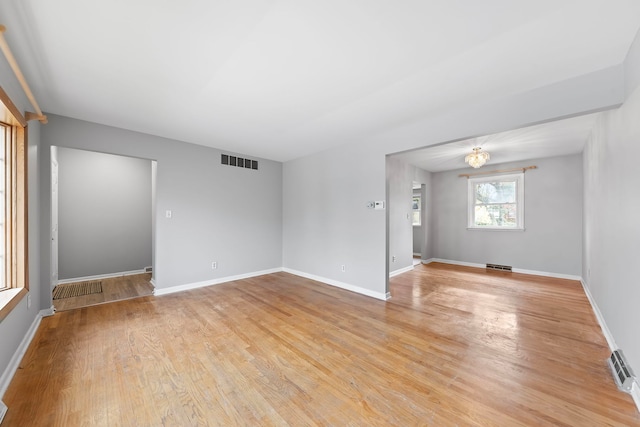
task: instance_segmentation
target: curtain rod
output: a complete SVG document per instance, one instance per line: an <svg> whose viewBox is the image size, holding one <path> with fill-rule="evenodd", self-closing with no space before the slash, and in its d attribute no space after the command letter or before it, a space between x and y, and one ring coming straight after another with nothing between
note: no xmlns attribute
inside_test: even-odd
<svg viewBox="0 0 640 427"><path fill-rule="evenodd" d="M42 112L36 101L34 96L29 87L8 45L4 36L6 29L5 25L0 25L0 48L3 52L7 60L18 80L22 88L34 109L35 109L36 113L26 112L24 117L28 120L37 120L43 124L47 124L47 117Z"/></svg>
<svg viewBox="0 0 640 427"><path fill-rule="evenodd" d="M457 176L461 177L465 177L469 178L475 176L501 173L514 172L520 171L524 173L526 170L537 169L537 166L533 165L534 166L530 166L519 168L506 169L481 172L470 174L460 174Z"/></svg>

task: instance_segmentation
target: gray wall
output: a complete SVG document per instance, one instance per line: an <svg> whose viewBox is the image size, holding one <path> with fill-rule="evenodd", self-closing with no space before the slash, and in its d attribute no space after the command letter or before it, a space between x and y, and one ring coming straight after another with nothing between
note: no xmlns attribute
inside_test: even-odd
<svg viewBox="0 0 640 427"><path fill-rule="evenodd" d="M468 169L433 173L434 215L433 222L434 257L444 259L482 264L489 263L509 265L515 268L579 276L581 272L582 222L582 164L581 155L574 155L502 164L490 164L489 169L504 169L534 165L539 169L525 172L525 209L524 213L525 231L467 230L468 179L459 177L459 173L470 173Z"/></svg>
<svg viewBox="0 0 640 427"><path fill-rule="evenodd" d="M640 370L640 343L638 332L640 321L640 262L640 192L638 188L637 163L637 153L640 146L640 88L636 88L620 109L603 114L598 121L584 152L584 171L585 177L584 200L585 204L584 233L584 259L582 275L614 338L616 346L623 349L630 364L636 371ZM640 75L640 66L631 77L637 82ZM640 46L636 45L636 52L640 52Z"/></svg>
<svg viewBox="0 0 640 427"><path fill-rule="evenodd" d="M155 220L156 236L154 275L156 288L160 289L282 267L282 163L260 159L259 171L221 165L219 150L54 115L49 115L49 122L42 130L43 155L51 145L157 160L156 198L157 208ZM48 219L50 213L50 194L40 202L43 213ZM49 154L43 164L42 174L50 175ZM42 262L42 270L50 274L48 263ZM170 220L165 217L165 210L172 210L173 216ZM213 261L219 263L216 270L210 269ZM50 188L50 178L45 185Z"/></svg>
<svg viewBox="0 0 640 427"><path fill-rule="evenodd" d="M59 183L59 280L139 270L152 265L152 185L151 160L141 159L58 147Z"/></svg>

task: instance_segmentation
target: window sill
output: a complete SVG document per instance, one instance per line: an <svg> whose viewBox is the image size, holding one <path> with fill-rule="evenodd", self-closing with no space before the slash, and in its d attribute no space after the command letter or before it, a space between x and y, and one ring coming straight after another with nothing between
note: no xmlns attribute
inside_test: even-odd
<svg viewBox="0 0 640 427"><path fill-rule="evenodd" d="M482 227L467 227L467 230L472 231L518 231L522 232L525 231L525 227L517 228L508 228Z"/></svg>
<svg viewBox="0 0 640 427"><path fill-rule="evenodd" d="M24 288L14 288L0 291L0 321L2 321L22 299L28 292L28 290Z"/></svg>

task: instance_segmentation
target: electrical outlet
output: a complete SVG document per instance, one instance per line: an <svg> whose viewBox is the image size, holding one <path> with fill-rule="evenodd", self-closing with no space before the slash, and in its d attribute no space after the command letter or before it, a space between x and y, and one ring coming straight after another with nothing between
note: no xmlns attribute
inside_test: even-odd
<svg viewBox="0 0 640 427"><path fill-rule="evenodd" d="M215 261L211 263L211 268L213 269L217 269L217 261L216 263Z"/></svg>
<svg viewBox="0 0 640 427"><path fill-rule="evenodd" d="M346 269L345 265L341 265L341 271L344 272L346 271Z"/></svg>
<svg viewBox="0 0 640 427"><path fill-rule="evenodd" d="M396 255L392 256L392 262L396 262L396 256L394 256Z"/></svg>
<svg viewBox="0 0 640 427"><path fill-rule="evenodd" d="M29 293L27 296L27 308L30 309L31 307L31 296Z"/></svg>

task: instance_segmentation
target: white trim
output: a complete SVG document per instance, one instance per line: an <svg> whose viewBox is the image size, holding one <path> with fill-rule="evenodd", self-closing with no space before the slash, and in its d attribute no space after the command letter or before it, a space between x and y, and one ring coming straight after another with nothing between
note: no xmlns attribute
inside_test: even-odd
<svg viewBox="0 0 640 427"><path fill-rule="evenodd" d="M534 275L539 276L573 280L579 281L582 280L580 276L555 273L532 270L521 269L517 268L512 268L512 272L516 273ZM443 259L436 258L432 258L428 260L423 260L423 264L428 264L434 262L472 267L486 269L486 264L472 263L460 261Z"/></svg>
<svg viewBox="0 0 640 427"><path fill-rule="evenodd" d="M634 401L639 412L640 412L640 387L638 383L638 380L636 379L633 384L632 389L630 393Z"/></svg>
<svg viewBox="0 0 640 427"><path fill-rule="evenodd" d="M0 402L0 424L1 424L8 409L5 403L1 401Z"/></svg>
<svg viewBox="0 0 640 427"><path fill-rule="evenodd" d="M154 295L158 296L204 287L216 285L227 282L245 279L274 273L283 271L282 267L273 269L265 270L232 276L191 283L163 288L155 288Z"/></svg>
<svg viewBox="0 0 640 427"><path fill-rule="evenodd" d="M389 273L389 278L394 277L396 276L412 270L414 269L414 266L413 265L402 268Z"/></svg>
<svg viewBox="0 0 640 427"><path fill-rule="evenodd" d="M414 258L416 256L420 256L423 254L419 253L413 253Z"/></svg>
<svg viewBox="0 0 640 427"><path fill-rule="evenodd" d="M590 291L585 281L582 278L580 281L594 313L603 333L609 347L612 352L618 348L614 338L606 324L605 320Z"/></svg>
<svg viewBox="0 0 640 427"><path fill-rule="evenodd" d="M424 263L427 264L433 262L443 263L448 264L465 266L470 267L482 268L486 268L486 264L481 264L465 262L461 261L451 260L436 258L432 258L426 261L429 261Z"/></svg>
<svg viewBox="0 0 640 427"><path fill-rule="evenodd" d="M524 231L524 171L517 173L501 175L499 174L488 176L478 177L468 176L468 219L467 230L488 230L495 231L499 230L504 231ZM475 184L480 183L492 182L493 181L515 181L516 185L516 227L488 227L475 225L475 208L476 204L475 191Z"/></svg>
<svg viewBox="0 0 640 427"><path fill-rule="evenodd" d="M426 260L421 260L422 264L426 264L425 265L429 264L433 262L435 262L434 259L435 258L431 258Z"/></svg>
<svg viewBox="0 0 640 427"><path fill-rule="evenodd" d="M578 281L582 280L581 276L572 275L556 273L546 272L533 270L529 270L516 268L512 268L512 272L516 273L533 275L540 276L555 278L573 280Z"/></svg>
<svg viewBox="0 0 640 427"><path fill-rule="evenodd" d="M39 312L35 317L29 329L22 340L8 364L5 370L0 377L0 398L2 398L15 374L15 373L19 367L20 363L30 344L37 330L43 316Z"/></svg>
<svg viewBox="0 0 640 427"><path fill-rule="evenodd" d="M581 284L603 333L611 352L618 349L618 347L612 334L608 327L604 318L584 279L580 279ZM634 378L634 380L631 391L629 392L639 412L640 412L640 385L637 378Z"/></svg>
<svg viewBox="0 0 640 427"><path fill-rule="evenodd" d="M42 317L47 317L51 316L55 314L55 308L53 305L47 309L40 310L39 315Z"/></svg>
<svg viewBox="0 0 640 427"><path fill-rule="evenodd" d="M57 284L64 284L85 281L104 279L118 277L127 276L131 275L144 274L146 270L143 269L139 270L135 270L120 272L97 275L92 276L88 276L73 278L68 279L58 280Z"/></svg>
<svg viewBox="0 0 640 427"><path fill-rule="evenodd" d="M302 277L306 278L330 285L353 292L385 301L391 298L390 292L383 293L356 286L330 279L294 270L284 267L282 271Z"/></svg>
<svg viewBox="0 0 640 427"><path fill-rule="evenodd" d="M155 293L156 283L155 278L152 277L150 280L150 284L152 285L154 289L154 293Z"/></svg>

